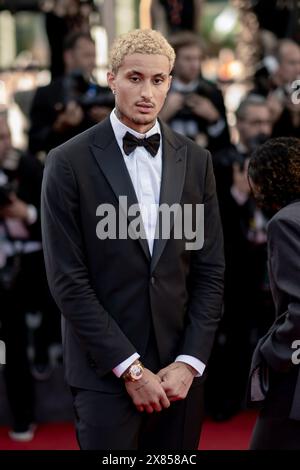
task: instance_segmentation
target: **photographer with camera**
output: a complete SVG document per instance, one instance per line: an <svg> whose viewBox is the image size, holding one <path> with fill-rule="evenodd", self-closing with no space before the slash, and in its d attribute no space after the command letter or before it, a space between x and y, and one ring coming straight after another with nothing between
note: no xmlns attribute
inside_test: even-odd
<svg viewBox="0 0 300 470"><path fill-rule="evenodd" d="M173 130L194 140L200 145L207 148L212 152L229 145L229 134L224 103L221 91L212 83L204 79L201 74L201 63L203 59L203 46L198 36L190 32L180 32L173 36L171 43L176 53L176 59L173 74L172 84L163 109L160 116L167 122Z"/></svg>
<svg viewBox="0 0 300 470"><path fill-rule="evenodd" d="M102 120L110 113L114 106L114 98L110 90L95 83L92 74L95 67L95 45L91 36L87 33L73 33L66 38L64 49L64 59L66 72L64 76L53 81L49 85L37 89L33 102L30 115L31 121L31 127L29 133L29 149L31 153L47 152Z"/></svg>
<svg viewBox="0 0 300 470"><path fill-rule="evenodd" d="M294 96L299 96L300 74L300 48L298 44L290 39L284 39L279 41L276 55L273 58L274 64L273 69L265 83L266 87L264 89L256 83L256 85L249 95L262 95L266 96L269 108L271 109L272 119L274 123L272 137L291 136L299 137L300 133L300 105L295 101Z"/></svg>

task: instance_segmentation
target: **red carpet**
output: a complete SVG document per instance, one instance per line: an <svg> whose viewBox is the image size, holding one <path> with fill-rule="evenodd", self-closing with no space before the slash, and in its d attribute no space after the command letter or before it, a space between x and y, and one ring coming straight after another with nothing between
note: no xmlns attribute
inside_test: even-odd
<svg viewBox="0 0 300 470"><path fill-rule="evenodd" d="M70 450L79 449L76 442L74 429L72 423L47 423L47 424L39 424L34 438L31 442L25 443L18 443L11 440L8 435L8 427L0 427L0 450Z"/></svg>
<svg viewBox="0 0 300 470"><path fill-rule="evenodd" d="M203 450L243 450L248 448L249 441L256 417L256 412L247 411L223 423L218 423L207 420L204 425L199 448ZM73 450L78 448L72 423L48 423L39 425L34 439L28 443L17 443L11 440L8 435L8 427L0 427L0 450Z"/></svg>
<svg viewBox="0 0 300 470"><path fill-rule="evenodd" d="M200 441L199 449L204 450L244 450L248 449L251 436L257 415L257 411L246 411L225 422L218 423L208 420L204 424L204 425Z"/></svg>

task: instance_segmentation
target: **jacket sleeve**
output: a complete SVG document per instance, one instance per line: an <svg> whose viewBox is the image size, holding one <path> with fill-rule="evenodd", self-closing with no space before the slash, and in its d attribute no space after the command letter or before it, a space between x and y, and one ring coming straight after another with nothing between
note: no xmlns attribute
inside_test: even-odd
<svg viewBox="0 0 300 470"><path fill-rule="evenodd" d="M189 286L189 293L188 320L180 353L196 357L206 365L209 358L215 334L221 315L224 281L224 268L223 237L216 192L212 163L210 154L207 151L207 161L204 196L203 200L204 206L204 243L201 249L193 251L191 257L191 268Z"/></svg>
<svg viewBox="0 0 300 470"><path fill-rule="evenodd" d="M288 300L287 311L280 315L280 321L276 321L265 341L262 344L260 351L267 363L275 370L279 372L287 371L293 366L292 359L293 350L292 345L294 341L300 339L300 287L299 283L300 275L300 270L299 266L300 260L299 244L300 236L300 226L294 221L281 218L275 218L270 223L268 228L269 244L269 254L270 266L274 281L280 290L285 295Z"/></svg>
<svg viewBox="0 0 300 470"><path fill-rule="evenodd" d="M50 290L61 312L79 339L86 354L93 359L95 369L99 376L103 376L124 360L136 352L135 348L120 329L118 325L100 303L91 284L86 260L79 209L79 194L76 179L70 163L61 150L56 149L50 152L47 158L42 188L42 209L41 213L43 244L46 268Z"/></svg>

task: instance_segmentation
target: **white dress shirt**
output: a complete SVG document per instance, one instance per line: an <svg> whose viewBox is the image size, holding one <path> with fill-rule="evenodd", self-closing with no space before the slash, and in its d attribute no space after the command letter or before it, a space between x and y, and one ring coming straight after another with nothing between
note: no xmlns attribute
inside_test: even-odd
<svg viewBox="0 0 300 470"><path fill-rule="evenodd" d="M138 138L147 138L156 133L162 134L158 120L146 134L141 134L123 124L116 116L115 109L110 113L110 120L116 139L121 151L129 174L136 193L137 198L140 208L150 253L152 255L155 236L157 213L159 204L162 170L162 146L161 144L155 157L152 157L150 153L142 146L138 146L132 153L126 155L123 149L123 138L128 131ZM185 362L197 370L199 376L203 374L206 365L193 356L185 355L179 355L174 362ZM135 353L112 370L119 378L133 362L140 357L138 353Z"/></svg>

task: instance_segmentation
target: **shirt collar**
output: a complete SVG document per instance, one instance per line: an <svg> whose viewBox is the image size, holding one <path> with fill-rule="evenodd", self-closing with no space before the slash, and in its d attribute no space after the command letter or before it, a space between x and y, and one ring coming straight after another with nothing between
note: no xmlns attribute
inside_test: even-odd
<svg viewBox="0 0 300 470"><path fill-rule="evenodd" d="M160 126L158 120L156 120L154 125L147 133L143 134L140 133L122 123L118 118L114 109L112 111L110 115L110 119L113 130L117 139L117 140L121 141L127 132L129 132L138 138L147 138L156 133L162 134L161 133Z"/></svg>

